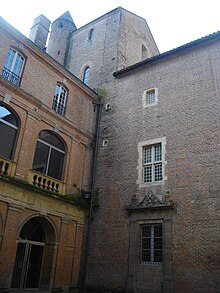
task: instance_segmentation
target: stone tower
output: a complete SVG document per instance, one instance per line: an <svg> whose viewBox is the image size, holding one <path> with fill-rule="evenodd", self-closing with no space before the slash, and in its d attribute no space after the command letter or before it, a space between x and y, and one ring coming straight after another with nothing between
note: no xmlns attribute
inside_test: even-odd
<svg viewBox="0 0 220 293"><path fill-rule="evenodd" d="M48 35L51 22L45 16L41 14L41 15L34 19L32 28L31 28L29 36L30 40L32 41L42 49L44 49L46 45Z"/></svg>
<svg viewBox="0 0 220 293"><path fill-rule="evenodd" d="M69 43L69 37L72 32L76 30L76 26L69 12L67 11L53 22L51 27L51 31L47 49L47 53L60 63L65 66L66 58L67 57L66 53L68 49Z"/></svg>

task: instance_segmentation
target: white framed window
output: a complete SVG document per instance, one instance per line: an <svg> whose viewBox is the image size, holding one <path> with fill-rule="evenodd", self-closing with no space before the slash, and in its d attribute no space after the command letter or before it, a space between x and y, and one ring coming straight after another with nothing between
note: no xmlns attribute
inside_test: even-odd
<svg viewBox="0 0 220 293"><path fill-rule="evenodd" d="M10 81L12 83L18 86L19 86L22 73L24 65L25 58L19 52L12 48L9 48L8 52L4 65L2 72L2 76L6 79Z"/></svg>
<svg viewBox="0 0 220 293"><path fill-rule="evenodd" d="M142 96L142 103L144 108L151 106L156 105L158 100L158 89L156 88L150 88L152 89L145 90Z"/></svg>
<svg viewBox="0 0 220 293"><path fill-rule="evenodd" d="M65 111L66 101L67 95L67 91L62 85L58 84L57 83L55 90L54 96L52 109L56 112L61 115L64 115Z"/></svg>
<svg viewBox="0 0 220 293"><path fill-rule="evenodd" d="M162 223L157 223L149 224L151 223L147 224L144 224L140 225L140 263L145 264L161 264L163 260L163 228Z"/></svg>
<svg viewBox="0 0 220 293"><path fill-rule="evenodd" d="M137 184L139 184L141 188L142 187L150 185L160 185L167 179L165 175L165 163L166 165L165 156L165 148L166 140L163 136L163 138L152 140L141 142L138 145L139 158L138 159L138 177Z"/></svg>

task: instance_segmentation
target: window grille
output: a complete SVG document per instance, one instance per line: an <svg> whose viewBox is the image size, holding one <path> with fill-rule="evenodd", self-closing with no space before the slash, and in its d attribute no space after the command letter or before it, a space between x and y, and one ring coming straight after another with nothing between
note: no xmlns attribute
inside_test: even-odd
<svg viewBox="0 0 220 293"><path fill-rule="evenodd" d="M162 147L161 142L157 144L143 147L143 179L144 183L146 183L162 181L163 177L162 166Z"/></svg>
<svg viewBox="0 0 220 293"><path fill-rule="evenodd" d="M159 224L144 224L140 226L141 230L141 237L140 242L141 246L140 257L140 262L144 264L161 264L163 259L163 234L162 223L157 223Z"/></svg>
<svg viewBox="0 0 220 293"><path fill-rule="evenodd" d="M156 100L155 90L153 89L154 90L147 91L147 104L154 104Z"/></svg>

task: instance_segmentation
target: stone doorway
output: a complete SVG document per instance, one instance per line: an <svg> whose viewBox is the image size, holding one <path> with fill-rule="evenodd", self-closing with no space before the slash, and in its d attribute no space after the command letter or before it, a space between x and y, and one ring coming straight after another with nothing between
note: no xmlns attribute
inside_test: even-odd
<svg viewBox="0 0 220 293"><path fill-rule="evenodd" d="M41 290L47 290L49 289L54 249L54 245L50 242L49 244L49 239L53 238L55 241L54 232L50 229L52 229L52 225L44 218L39 217L35 217L27 221L22 228L19 236L13 273L12 277L11 288L19 290L19 291L36 289ZM53 234L51 238L51 233Z"/></svg>

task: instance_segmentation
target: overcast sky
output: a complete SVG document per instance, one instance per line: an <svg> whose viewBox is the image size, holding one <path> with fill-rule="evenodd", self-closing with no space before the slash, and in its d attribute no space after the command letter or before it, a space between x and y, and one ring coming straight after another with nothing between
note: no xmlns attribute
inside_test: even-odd
<svg viewBox="0 0 220 293"><path fill-rule="evenodd" d="M28 36L34 18L43 14L52 21L68 10L72 16L75 23L78 28L98 17L120 6L146 19L156 42L161 53L169 50L204 36L220 30L220 0L130 0L2 0L0 11L0 15L21 32L25 35Z"/></svg>

